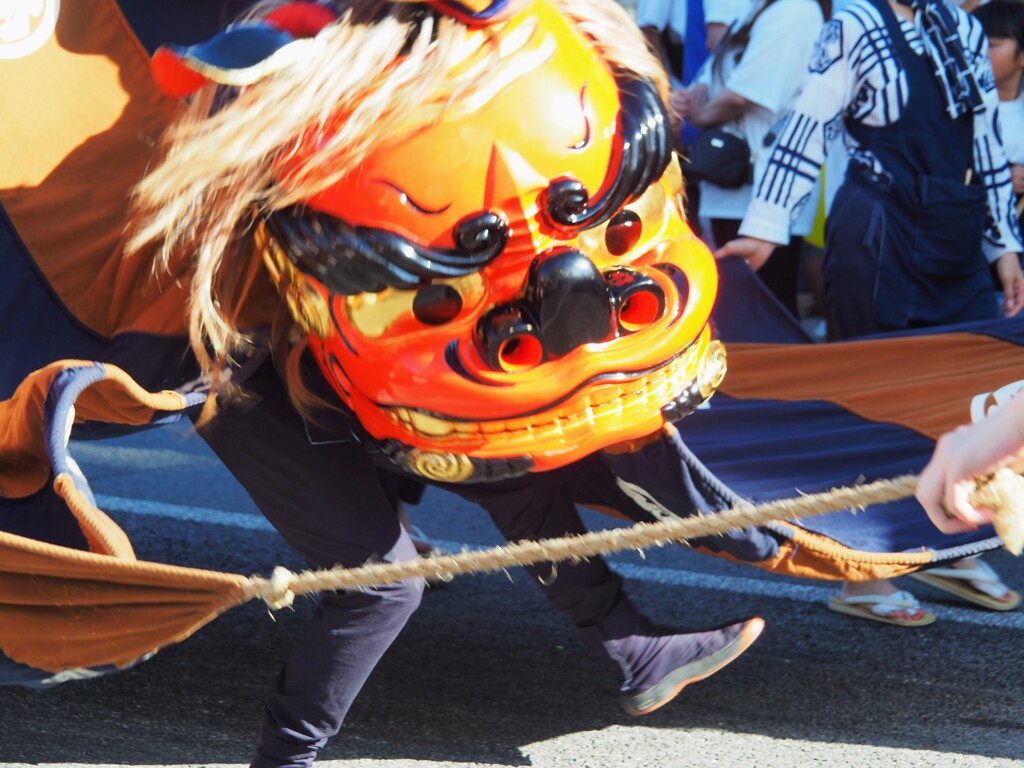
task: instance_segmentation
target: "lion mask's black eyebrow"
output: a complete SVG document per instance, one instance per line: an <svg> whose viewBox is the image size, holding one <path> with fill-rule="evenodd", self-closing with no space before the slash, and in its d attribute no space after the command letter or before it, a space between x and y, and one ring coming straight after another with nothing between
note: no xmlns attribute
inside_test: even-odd
<svg viewBox="0 0 1024 768"><path fill-rule="evenodd" d="M290 260L301 270L323 282L333 292L348 295L380 291L387 287L411 289L435 279L459 277L478 272L503 251L508 239L508 224L502 216L490 211L467 217L457 224L453 233L456 245L453 250L425 247L384 229L352 225L339 218L301 205L270 213L266 218L268 229ZM663 174L672 156L665 112L656 90L649 81L617 78L622 107L620 117L622 147L621 160L607 191L594 202L581 183L572 178L554 181L543 194L542 207L551 225L569 235L605 222L625 205L637 198Z"/></svg>
<svg viewBox="0 0 1024 768"><path fill-rule="evenodd" d="M495 212L485 212L465 218L456 225L453 233L456 245L454 249L431 248L417 244L397 234L378 228L351 225L339 218L304 206L293 206L267 215L266 222L269 231L291 261L302 271L316 278L334 292L347 295L380 291L387 287L411 289L436 279L461 277L481 270L503 250L508 239L508 224Z"/></svg>
<svg viewBox="0 0 1024 768"><path fill-rule="evenodd" d="M569 235L606 222L625 205L637 198L664 173L671 159L672 150L666 112L656 89L650 81L617 77L621 105L620 120L622 147L621 161L607 190L598 200L591 200L584 184L573 178L562 178L552 183L544 193L541 206L549 224Z"/></svg>

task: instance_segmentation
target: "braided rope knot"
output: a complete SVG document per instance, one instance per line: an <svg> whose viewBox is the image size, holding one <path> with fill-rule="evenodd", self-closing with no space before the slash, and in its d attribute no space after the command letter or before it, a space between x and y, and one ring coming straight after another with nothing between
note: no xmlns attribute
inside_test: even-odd
<svg viewBox="0 0 1024 768"><path fill-rule="evenodd" d="M276 566L269 579L255 576L249 579L246 586L246 592L251 597L257 597L261 599L274 611L292 606L296 595L293 589L293 584L297 576L288 569L282 566Z"/></svg>

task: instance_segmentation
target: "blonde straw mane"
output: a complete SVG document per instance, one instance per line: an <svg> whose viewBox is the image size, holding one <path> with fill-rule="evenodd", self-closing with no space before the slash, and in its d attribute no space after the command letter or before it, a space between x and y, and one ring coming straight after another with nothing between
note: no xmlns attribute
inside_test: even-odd
<svg viewBox="0 0 1024 768"><path fill-rule="evenodd" d="M493 67L497 48L487 35L471 35L463 24L414 4L387 3L380 0L353 0L337 4L342 16L318 35L310 62L284 69L237 93L213 86L203 87L163 136L163 160L136 186L136 214L128 249L156 246L156 269L166 269L175 254L191 253L194 269L187 315L191 346L203 370L219 389L224 377L215 375L251 347L252 340L238 324L241 308L262 265L248 235L256 216L305 200L350 174L373 150L401 136L411 113L425 121L441 120L446 106L471 92L480 72ZM618 72L652 80L666 96L666 76L628 16L614 0L550 0L592 42L603 58ZM272 333L275 353L283 366L293 402L307 414L319 403L302 384L297 360L305 345L286 312L279 308ZM299 140L310 146L318 139L318 148L281 179L275 172L282 160L294 157ZM262 18L280 3L262 3L251 15ZM466 66L467 54L475 57L474 66ZM215 398L211 397L207 417L213 413Z"/></svg>

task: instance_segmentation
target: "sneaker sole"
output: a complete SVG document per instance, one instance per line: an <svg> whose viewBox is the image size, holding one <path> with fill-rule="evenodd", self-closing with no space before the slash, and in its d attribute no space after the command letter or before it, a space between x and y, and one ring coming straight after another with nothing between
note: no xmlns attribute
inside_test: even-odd
<svg viewBox="0 0 1024 768"><path fill-rule="evenodd" d="M727 645L710 656L687 664L674 671L649 690L638 694L622 697L619 701L627 713L636 716L644 715L654 711L673 700L686 686L704 679L717 672L741 655L760 635L765 625L765 621L758 616L747 622L737 637Z"/></svg>

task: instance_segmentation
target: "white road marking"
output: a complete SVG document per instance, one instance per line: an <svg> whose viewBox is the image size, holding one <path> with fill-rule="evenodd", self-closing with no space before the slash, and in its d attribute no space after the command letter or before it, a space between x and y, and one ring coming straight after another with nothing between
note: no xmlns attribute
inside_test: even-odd
<svg viewBox="0 0 1024 768"><path fill-rule="evenodd" d="M721 591L749 596L753 595L811 603L822 603L838 592L838 588L805 584L797 584L765 574L766 578L757 579L617 562L611 559L611 567L623 577L641 582ZM97 494L97 504L106 511L172 518L178 520L269 532L274 530L268 521L257 514L232 512L207 508ZM938 605L929 603L928 607L940 620L980 626L1024 630L1024 611L1001 613ZM431 538L435 545L450 552L485 549L478 545Z"/></svg>

